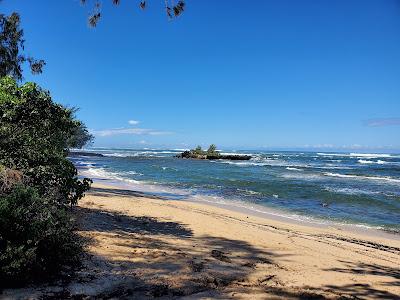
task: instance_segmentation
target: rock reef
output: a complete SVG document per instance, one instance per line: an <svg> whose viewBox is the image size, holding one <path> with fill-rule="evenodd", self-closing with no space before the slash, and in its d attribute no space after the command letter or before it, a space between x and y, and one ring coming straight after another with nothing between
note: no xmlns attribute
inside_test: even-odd
<svg viewBox="0 0 400 300"><path fill-rule="evenodd" d="M250 160L252 157L249 155L225 155L217 153L210 154L204 153L197 153L191 150L189 151L185 151L175 156L178 158L195 159L221 160Z"/></svg>
<svg viewBox="0 0 400 300"><path fill-rule="evenodd" d="M71 150L73 151L69 151L68 156L71 157L82 156L99 157L103 157L104 155L99 153L91 152L77 151Z"/></svg>

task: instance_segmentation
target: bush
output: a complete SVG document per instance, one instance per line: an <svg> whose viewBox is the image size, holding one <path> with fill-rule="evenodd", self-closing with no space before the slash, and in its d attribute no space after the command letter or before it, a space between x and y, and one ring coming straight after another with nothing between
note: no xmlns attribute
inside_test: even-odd
<svg viewBox="0 0 400 300"><path fill-rule="evenodd" d="M23 183L26 179L26 178L21 171L18 171L6 168L4 166L0 165L0 194L4 194L12 190L13 186L14 186L19 183Z"/></svg>
<svg viewBox="0 0 400 300"><path fill-rule="evenodd" d="M9 194L0 195L0 282L5 285L15 285L39 278L44 279L59 271L62 266L66 264L71 266L77 263L81 249L79 239L73 230L73 224L69 211L56 205L51 201L41 198L35 189L17 184Z"/></svg>
<svg viewBox="0 0 400 300"><path fill-rule="evenodd" d="M0 285L15 285L35 279L44 279L55 274L64 266L72 266L78 261L81 250L79 240L73 230L73 224L68 205L75 205L89 188L91 180L86 178L82 180L78 178L76 168L67 158L68 148L80 146L92 139L86 128L74 115L75 110L67 108L54 102L49 93L32 82L19 86L11 77L2 77L0 81Z"/></svg>
<svg viewBox="0 0 400 300"><path fill-rule="evenodd" d="M90 141L92 137L87 131L84 125L74 117L75 110L66 108L54 102L49 93L33 83L27 83L20 86L10 77L2 77L0 81L0 163L9 168L23 172L25 176L30 178L29 186L34 186L40 194L48 198L52 197L54 201L66 204L76 204L90 186L90 179L78 180L77 171L73 164L67 158L68 147L82 146L84 142Z"/></svg>

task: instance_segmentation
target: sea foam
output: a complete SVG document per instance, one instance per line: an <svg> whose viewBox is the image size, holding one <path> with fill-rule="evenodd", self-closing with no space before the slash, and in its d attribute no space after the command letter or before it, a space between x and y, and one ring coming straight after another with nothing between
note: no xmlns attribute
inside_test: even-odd
<svg viewBox="0 0 400 300"><path fill-rule="evenodd" d="M384 181L394 183L400 183L400 178L395 178L387 176L388 177L380 176L369 176L357 175L345 174L341 174L335 173L327 172L322 174L326 175L324 176L343 178L348 178L361 180L365 180Z"/></svg>

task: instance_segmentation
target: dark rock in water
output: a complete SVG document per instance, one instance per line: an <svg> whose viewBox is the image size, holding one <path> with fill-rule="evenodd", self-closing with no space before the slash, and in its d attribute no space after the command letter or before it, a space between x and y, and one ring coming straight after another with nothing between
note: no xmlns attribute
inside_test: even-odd
<svg viewBox="0 0 400 300"><path fill-rule="evenodd" d="M78 151L70 151L68 154L68 156L72 157L77 156L82 156L99 157L104 157L104 155L99 153L90 152Z"/></svg>
<svg viewBox="0 0 400 300"><path fill-rule="evenodd" d="M206 156L208 155L202 155L194 153L191 151L185 151L180 154L179 154L174 157L181 158L185 158L202 159L206 159Z"/></svg>
<svg viewBox="0 0 400 300"><path fill-rule="evenodd" d="M218 160L216 159L235 160L250 160L252 157L249 155L232 155L212 154L214 155L200 154L195 153L192 151L185 151L180 154L176 155L177 158L199 159Z"/></svg>
<svg viewBox="0 0 400 300"><path fill-rule="evenodd" d="M250 160L252 157L249 155L221 155L215 159L220 159L235 160ZM214 159L212 158L207 158L210 159Z"/></svg>

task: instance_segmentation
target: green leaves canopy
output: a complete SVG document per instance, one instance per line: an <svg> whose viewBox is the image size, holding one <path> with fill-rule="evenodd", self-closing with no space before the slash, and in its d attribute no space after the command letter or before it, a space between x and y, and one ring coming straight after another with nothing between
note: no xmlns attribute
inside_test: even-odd
<svg viewBox="0 0 400 300"><path fill-rule="evenodd" d="M23 63L28 62L31 68L32 74L37 74L41 73L45 63L43 60L37 60L29 56L23 55L24 46L23 31L20 27L20 19L19 14L14 12L9 16L5 16L4 14L0 14L0 77L8 75L17 80L22 80L22 67Z"/></svg>
<svg viewBox="0 0 400 300"><path fill-rule="evenodd" d="M33 83L27 83L19 87L11 77L2 77L0 81L0 164L12 169L20 170L31 180L29 184L33 186L43 195L53 194L52 198L61 203L75 204L83 195L84 191L88 189L90 180L86 179L80 181L77 177L77 171L73 164L66 158L68 148L77 146L76 142L83 140L75 138L76 133L84 134L84 125L74 117L74 110L66 108L53 102L49 93Z"/></svg>

